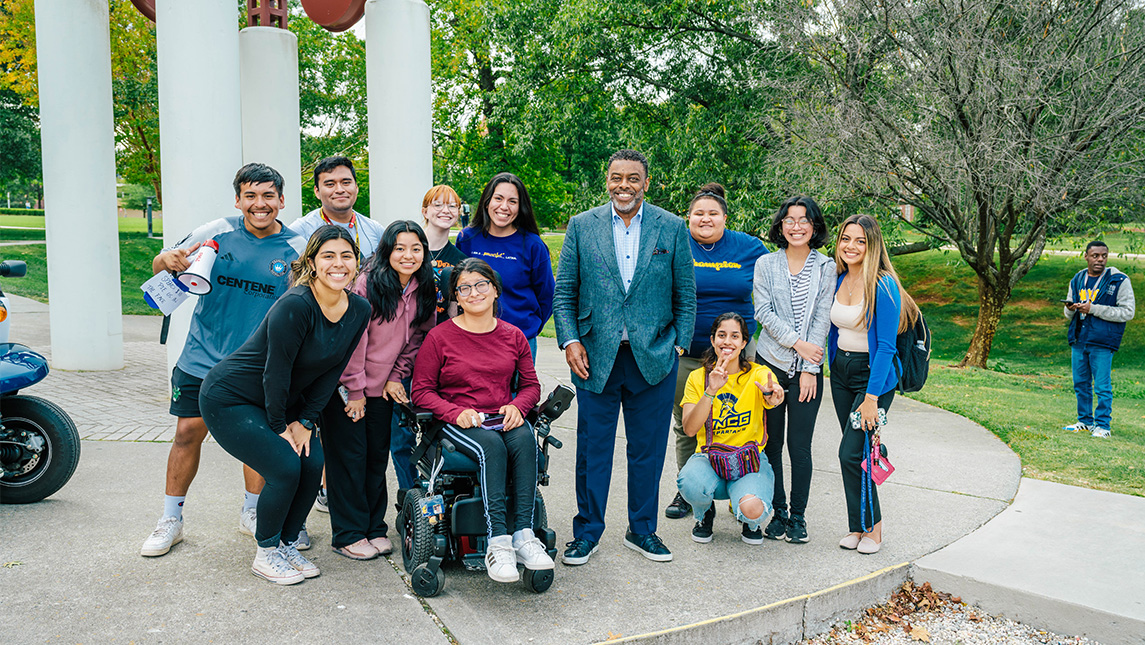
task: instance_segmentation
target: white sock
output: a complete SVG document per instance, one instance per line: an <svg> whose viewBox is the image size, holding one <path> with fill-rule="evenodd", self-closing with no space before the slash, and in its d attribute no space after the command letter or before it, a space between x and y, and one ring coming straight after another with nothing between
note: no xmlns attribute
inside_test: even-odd
<svg viewBox="0 0 1145 645"><path fill-rule="evenodd" d="M182 519L182 510L186 497L184 496L175 496L165 495L164 509L163 517L174 517Z"/></svg>
<svg viewBox="0 0 1145 645"><path fill-rule="evenodd" d="M497 545L502 546L513 547L513 540L512 536L508 535L501 535L490 538L489 542L490 546Z"/></svg>
<svg viewBox="0 0 1145 645"><path fill-rule="evenodd" d="M526 542L534 538L535 535L531 528L526 528L514 532L512 538L512 542L514 549L518 549Z"/></svg>
<svg viewBox="0 0 1145 645"><path fill-rule="evenodd" d="M244 501L242 509L244 511L257 507L257 503L259 498L259 494L252 493L248 491L244 491Z"/></svg>

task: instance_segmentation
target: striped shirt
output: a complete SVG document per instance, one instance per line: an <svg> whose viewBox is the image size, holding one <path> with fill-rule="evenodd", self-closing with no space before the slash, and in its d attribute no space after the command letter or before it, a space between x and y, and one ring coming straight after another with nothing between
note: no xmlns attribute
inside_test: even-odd
<svg viewBox="0 0 1145 645"><path fill-rule="evenodd" d="M612 211L612 227L614 246L623 289L627 293L635 273L639 252L639 248L642 220L643 204L642 202L637 212L631 219L631 223L627 227L613 206ZM622 340L628 340L628 330L625 326L622 332Z"/></svg>
<svg viewBox="0 0 1145 645"><path fill-rule="evenodd" d="M791 290L791 300L794 316L794 328L797 333L801 333L808 299L811 274L812 262L806 262L798 273L789 275ZM801 371L803 360L796 351L787 373L789 377L793 376L797 371Z"/></svg>

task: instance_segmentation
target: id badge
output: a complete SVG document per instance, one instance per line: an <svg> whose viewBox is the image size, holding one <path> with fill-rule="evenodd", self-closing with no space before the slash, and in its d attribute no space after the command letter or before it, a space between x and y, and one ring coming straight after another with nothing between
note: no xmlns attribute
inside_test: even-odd
<svg viewBox="0 0 1145 645"><path fill-rule="evenodd" d="M419 502L422 515L427 518L428 522L432 525L444 519L444 501L442 495L434 495L430 497L421 499Z"/></svg>
<svg viewBox="0 0 1145 645"><path fill-rule="evenodd" d="M894 468L887 457L877 453L872 460L874 465L873 471L870 476L876 485L880 485L894 472ZM862 471L868 472L868 461L864 459L861 462Z"/></svg>

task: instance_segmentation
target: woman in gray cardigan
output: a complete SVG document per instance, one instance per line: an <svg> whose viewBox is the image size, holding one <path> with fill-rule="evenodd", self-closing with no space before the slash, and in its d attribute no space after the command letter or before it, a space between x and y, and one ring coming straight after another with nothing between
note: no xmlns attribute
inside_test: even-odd
<svg viewBox="0 0 1145 645"><path fill-rule="evenodd" d="M764 531L764 537L796 543L808 542L805 515L812 473L811 443L816 419L823 395L822 365L830 321L829 317L836 274L836 262L816 250L827 242L827 229L819 207L811 197L798 196L786 199L773 218L768 237L781 251L763 256L756 262L753 283L755 317L762 327L757 342L757 362L772 368L786 394L785 403L766 411L767 431L766 455L774 474L773 518ZM785 437L791 464L790 515L784 488L782 454Z"/></svg>

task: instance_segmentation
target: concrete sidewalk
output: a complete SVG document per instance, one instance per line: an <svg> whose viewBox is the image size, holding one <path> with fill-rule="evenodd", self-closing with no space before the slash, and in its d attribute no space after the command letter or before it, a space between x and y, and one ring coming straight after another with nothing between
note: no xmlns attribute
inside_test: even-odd
<svg viewBox="0 0 1145 645"><path fill-rule="evenodd" d="M205 446L200 473L187 499L185 541L163 558L143 559L137 552L161 511L166 453L175 425L166 412L168 380L164 349L157 344L159 317L124 317L126 369L115 372L57 372L27 392L56 401L74 417L86 442L76 477L51 499L29 507L0 506L0 563L20 562L0 572L0 634L20 634L25 641L47 640L159 642L325 640L334 635L367 642L445 642L447 633L461 643L587 643L627 637L647 642L790 642L878 601L911 572L908 566L968 535L1008 507L1018 488L1020 465L1016 456L989 432L963 418L905 398L896 399L884 437L897 471L880 489L886 528L884 550L870 557L839 549L836 544L847 528L836 454L839 432L829 399L823 403L812 448L816 467L807 517L811 543L798 546L776 541L753 547L740 542L738 526L725 511L717 514L715 541L702 546L689 539L693 520L660 520L659 533L676 557L672 563L651 563L621 545L626 522L624 427L618 431L608 525L600 550L585 567L559 567L549 592L533 595L521 585L498 585L482 573L449 566L443 594L421 602L410 593L401 575L400 558L360 563L337 557L329 551L330 526L325 515L312 512L309 524L322 577L282 590L249 574L253 543L236 531L242 486L239 465L216 445ZM571 539L571 521L575 512L574 475L576 407L556 422L554 432L566 446L553 454L552 485L542 490L560 545ZM48 350L46 307L16 298L11 339ZM538 369L545 389L569 380L562 354L551 339L540 339ZM1081 500L1041 522L1054 527L1068 514L1084 520L1088 490ZM661 509L676 492L671 462L660 483ZM1070 564L1080 577L1088 549ZM1005 531L991 542L1012 540Z"/></svg>

